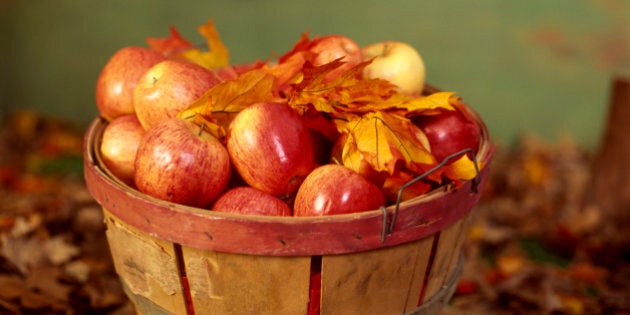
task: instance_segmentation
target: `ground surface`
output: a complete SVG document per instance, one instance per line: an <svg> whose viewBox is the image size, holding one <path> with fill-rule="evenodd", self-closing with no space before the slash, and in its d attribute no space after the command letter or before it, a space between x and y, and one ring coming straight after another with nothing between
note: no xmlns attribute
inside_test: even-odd
<svg viewBox="0 0 630 315"><path fill-rule="evenodd" d="M475 210L475 218L464 248L465 260L464 270L453 299L442 314L630 314L630 266L627 251L615 240L598 238L598 229L603 225L596 209L584 209L581 205L582 196L588 190L590 153L582 150L569 140L553 145L526 136L514 149L498 147L492 167L492 175L481 202ZM10 116L0 126L0 314L134 314L115 274L105 239L100 208L90 196L83 181L81 152L82 132L64 123L27 112Z"/></svg>

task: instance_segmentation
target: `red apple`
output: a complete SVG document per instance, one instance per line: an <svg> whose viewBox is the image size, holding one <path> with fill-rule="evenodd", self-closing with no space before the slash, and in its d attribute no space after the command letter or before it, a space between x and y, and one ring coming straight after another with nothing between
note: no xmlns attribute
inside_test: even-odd
<svg viewBox="0 0 630 315"><path fill-rule="evenodd" d="M134 113L133 98L133 90L137 82L144 73L152 66L165 59L165 57L157 51L140 47L130 46L121 49L114 53L102 69L97 79L95 95L97 107L101 116L107 120L110 121L116 117Z"/></svg>
<svg viewBox="0 0 630 315"><path fill-rule="evenodd" d="M139 145L135 162L135 182L138 189L147 194L160 199L189 206L202 207L207 207L224 191L230 179L231 169L229 157L226 148L216 138L202 128L190 122L177 118L170 118L156 124L148 130Z"/></svg>
<svg viewBox="0 0 630 315"><path fill-rule="evenodd" d="M304 124L301 116L285 103L260 103L249 106L236 115L228 128L227 141L227 148L235 168L246 183L255 188L280 198L285 198L297 190L304 178L315 166L313 150L309 130Z"/></svg>
<svg viewBox="0 0 630 315"><path fill-rule="evenodd" d="M355 66L363 61L363 55L360 46L352 39L342 35L335 34L314 38L312 41L308 50L316 54L314 61L314 65L319 66L333 61L339 58L345 63L338 68L332 71L327 75L325 80L333 80L345 71Z"/></svg>
<svg viewBox="0 0 630 315"><path fill-rule="evenodd" d="M203 67L190 62L179 60L165 60L155 65L145 72L138 82L133 93L133 99L135 110L139 120L145 129L149 129L153 125L165 119L177 116L179 112L187 107L201 96L208 90L221 81L215 74Z"/></svg>
<svg viewBox="0 0 630 315"><path fill-rule="evenodd" d="M331 152L333 147L333 143L327 138L320 133L309 128L309 132L311 136L311 142L313 147L313 151L315 163L319 165L326 164L330 162Z"/></svg>
<svg viewBox="0 0 630 315"><path fill-rule="evenodd" d="M145 132L135 115L125 115L114 118L106 127L103 132L100 148L101 154L103 161L109 170L118 178L130 186L134 184L134 163L138 146Z"/></svg>
<svg viewBox="0 0 630 315"><path fill-rule="evenodd" d="M277 197L248 186L242 186L233 188L223 193L216 201L212 208L214 211L256 215L285 216L292 216L292 211L288 204Z"/></svg>
<svg viewBox="0 0 630 315"><path fill-rule="evenodd" d="M431 152L439 163L448 156L455 153L469 148L477 152L479 148L481 136L481 131L479 125L474 121L466 116L459 110L445 111L435 115L421 115L413 117L412 121L426 134L431 148Z"/></svg>
<svg viewBox="0 0 630 315"><path fill-rule="evenodd" d="M294 206L294 216L319 216L358 212L377 209L385 204L385 200L383 194L377 186L352 170L341 165L335 164L328 164L319 167L312 171L306 178L300 187L296 195Z"/></svg>
<svg viewBox="0 0 630 315"><path fill-rule="evenodd" d="M368 78L377 78L386 80L398 86L400 92L411 95L420 94L423 89L426 77L426 71L424 62L421 56L415 48L404 42L392 41L382 41L384 42L373 43L362 48L363 57L366 59L374 59L363 71L364 76Z"/></svg>

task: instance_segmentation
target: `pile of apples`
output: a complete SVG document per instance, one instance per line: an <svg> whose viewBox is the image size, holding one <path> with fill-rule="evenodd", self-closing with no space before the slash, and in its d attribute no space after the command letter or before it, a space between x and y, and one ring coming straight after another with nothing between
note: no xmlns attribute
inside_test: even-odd
<svg viewBox="0 0 630 315"><path fill-rule="evenodd" d="M180 118L178 114L216 85L246 73L255 63L209 69L197 63L171 57L151 48L131 46L118 50L103 67L96 85L96 103L101 117L108 122L100 146L101 156L108 169L120 180L146 194L156 198L188 206L245 214L287 216L317 216L356 212L376 209L389 203L379 184L332 160L332 143L308 127L300 113L282 101L264 102L252 104L236 114L230 122L225 139L216 138L203 124ZM362 47L346 36L336 34L313 38L308 43L315 66L341 59L343 65L328 74L332 80L344 70L367 60L372 61L361 73L367 78L379 78L394 83L402 94L421 94L425 83L425 65L421 56L412 46L402 42L384 41ZM431 152L438 160L466 148L478 149L480 136L479 126L456 110L415 122L425 133L431 145Z"/></svg>

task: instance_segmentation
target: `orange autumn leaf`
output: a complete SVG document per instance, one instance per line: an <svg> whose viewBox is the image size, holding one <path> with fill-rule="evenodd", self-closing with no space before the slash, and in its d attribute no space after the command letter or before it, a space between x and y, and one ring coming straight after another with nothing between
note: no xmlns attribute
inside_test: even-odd
<svg viewBox="0 0 630 315"><path fill-rule="evenodd" d="M302 69L302 80L296 84L289 98L289 104L294 107L298 107L311 104L319 111L328 113L345 112L360 113L372 111L372 107L365 105L381 102L385 100L395 93L395 86L386 81L377 79L364 79L361 74L364 67L368 65L370 61L363 62L345 71L335 79L330 81L325 80L328 74L344 64L341 58L322 65L316 66L309 62L305 62Z"/></svg>
<svg viewBox="0 0 630 315"><path fill-rule="evenodd" d="M575 263L569 266L566 271L567 275L571 278L581 282L586 283L590 285L595 287L600 286L605 282L608 276L609 278L610 272L604 268L587 262L581 262L579 263Z"/></svg>
<svg viewBox="0 0 630 315"><path fill-rule="evenodd" d="M271 65L266 65L263 69L268 73L275 76L278 86L281 91L288 91L290 85L299 82L302 78L302 68L304 64L308 59L309 52L304 51L292 55L281 62Z"/></svg>
<svg viewBox="0 0 630 315"><path fill-rule="evenodd" d="M326 96L330 92L331 84L324 84L323 81L326 74L339 67L343 62L339 60L335 60L331 62L320 66L315 66L310 62L306 61L303 65L300 75L300 82L294 84L294 89L289 97L289 105L295 108L310 105L314 106L317 111L327 113L332 113L336 111L333 105Z"/></svg>
<svg viewBox="0 0 630 315"><path fill-rule="evenodd" d="M338 128L333 120L327 118L323 113L316 110L313 106L307 106L298 110L302 117L305 125L311 130L320 134L332 142L336 141L339 136Z"/></svg>
<svg viewBox="0 0 630 315"><path fill-rule="evenodd" d="M362 116L352 119L346 123L344 132L347 132L349 136L342 150L342 161L344 165L356 170L359 166L358 160L364 159L377 171L387 171L391 176L395 171L398 163L402 163L406 167L414 172L421 173L430 166L437 164L435 159L428 150L428 141L424 133L407 118L385 112L369 112Z"/></svg>
<svg viewBox="0 0 630 315"><path fill-rule="evenodd" d="M432 186L428 183L424 181L418 181L408 186L401 191L401 188L415 179L418 175L403 171L397 171L393 175L388 177L383 184L382 190L388 202L392 204L397 202L399 193L400 192L401 202L408 200L425 193L431 190Z"/></svg>
<svg viewBox="0 0 630 315"><path fill-rule="evenodd" d="M178 116L181 118L191 120L196 123L207 125L209 129L216 136L221 139L226 135L227 127L235 115L245 108L255 103L266 102L280 101L277 92L273 76L259 69L253 69L242 74L235 79L223 81L212 88L187 108L180 112Z"/></svg>
<svg viewBox="0 0 630 315"><path fill-rule="evenodd" d="M150 37L146 39L147 44L153 49L158 51L166 56L170 56L177 53L193 48L195 46L190 42L183 38L176 28L177 27L171 26L170 29L170 36L166 38L154 38Z"/></svg>
<svg viewBox="0 0 630 315"><path fill-rule="evenodd" d="M278 58L278 63L283 63L297 54L301 54L305 52L310 48L312 41L309 37L309 31L301 34L300 38L294 45L291 49Z"/></svg>
<svg viewBox="0 0 630 315"><path fill-rule="evenodd" d="M172 56L172 58L179 58L190 61L209 69L224 67L229 65L229 51L220 38L219 34L214 25L213 21L209 20L206 24L199 26L197 30L206 40L207 52L196 47L190 47L190 49L183 50Z"/></svg>
<svg viewBox="0 0 630 315"><path fill-rule="evenodd" d="M301 72L301 80L293 85L293 89L289 98L289 104L295 108L309 104L313 105L318 111L329 113L349 113L358 114L379 111L395 111L400 114L406 116L421 114L436 114L440 110L454 110L459 98L455 97L453 92L439 92L428 95L414 96L405 95L396 91L396 87L388 81L377 79L367 79L362 76L363 69L370 64L370 59L347 70L334 80L327 82L325 79L328 74L342 65L343 61L339 59L326 64L315 66L308 61L304 61ZM300 55L296 53L286 60ZM292 71L293 77L297 77Z"/></svg>

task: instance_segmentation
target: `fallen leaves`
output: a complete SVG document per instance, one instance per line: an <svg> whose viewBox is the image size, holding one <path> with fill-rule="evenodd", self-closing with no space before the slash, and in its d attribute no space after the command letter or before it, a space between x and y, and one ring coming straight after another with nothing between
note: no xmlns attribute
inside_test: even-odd
<svg viewBox="0 0 630 315"><path fill-rule="evenodd" d="M67 314L109 312L126 306L127 300L115 273L104 235L104 226L100 208L91 197L84 184L81 174L81 152L82 130L75 129L64 123L29 112L17 112L9 118L0 130L0 169L8 170L0 182L0 282L0 313L22 314L26 313Z"/></svg>
<svg viewBox="0 0 630 315"><path fill-rule="evenodd" d="M598 239L598 218L591 208L579 210L579 201L588 184L589 154L570 141L553 146L531 137L525 137L512 148L497 147L493 163L493 169L480 203L475 209L475 219L464 247L464 270L453 299L441 314L622 314L630 312L630 265L618 248L606 247L606 240ZM90 196L80 176L80 158L76 159L80 149L63 144L44 155L41 151L43 138L54 139L61 134L82 138L82 134L31 112L19 112L9 118L0 131L0 296L0 313L23 314L78 314L134 314L113 267L105 236L100 208ZM62 165L78 163L72 167L58 167L62 156L65 160ZM421 185L412 189L422 191L428 188ZM401 176L403 181L411 175Z"/></svg>
<svg viewBox="0 0 630 315"><path fill-rule="evenodd" d="M498 148L494 158L492 171L481 201L475 209L476 216L463 249L465 256L464 271L451 304L443 314L625 314L630 312L630 289L630 265L624 255L628 251L606 244L616 244L616 240L601 240L596 217L592 209L583 209L580 202L588 188L591 155L568 138L554 145L533 137L523 137L512 149Z"/></svg>

